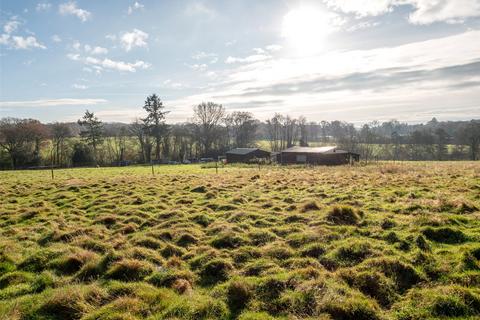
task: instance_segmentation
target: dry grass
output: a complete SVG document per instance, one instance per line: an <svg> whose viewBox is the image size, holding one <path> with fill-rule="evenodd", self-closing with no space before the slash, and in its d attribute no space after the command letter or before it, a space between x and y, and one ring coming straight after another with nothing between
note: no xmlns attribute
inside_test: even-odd
<svg viewBox="0 0 480 320"><path fill-rule="evenodd" d="M0 172L0 319L368 319L476 318L480 313L480 162L432 163L381 164L377 166L300 168L292 167L229 167L220 169L218 176L213 169L201 169L198 165L158 167L154 177L149 168L81 169L55 171L55 181L44 171Z"/></svg>

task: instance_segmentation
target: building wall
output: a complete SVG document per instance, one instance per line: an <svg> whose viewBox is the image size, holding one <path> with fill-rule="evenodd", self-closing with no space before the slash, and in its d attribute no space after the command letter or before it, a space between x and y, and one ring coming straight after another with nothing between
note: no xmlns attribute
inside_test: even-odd
<svg viewBox="0 0 480 320"><path fill-rule="evenodd" d="M269 159L270 157L270 153L265 151L259 150L255 151L245 155L231 154L227 153L226 155L227 163L247 163L254 159L254 158L261 159Z"/></svg>
<svg viewBox="0 0 480 320"><path fill-rule="evenodd" d="M349 153L331 153L327 154L315 153L289 152L282 152L280 156L280 162L284 164L293 164L304 163L320 165L341 165L349 163Z"/></svg>

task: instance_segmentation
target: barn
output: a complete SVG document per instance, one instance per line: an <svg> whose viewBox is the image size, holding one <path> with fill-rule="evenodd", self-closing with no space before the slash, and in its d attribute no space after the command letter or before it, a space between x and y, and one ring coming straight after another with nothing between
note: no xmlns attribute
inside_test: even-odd
<svg viewBox="0 0 480 320"><path fill-rule="evenodd" d="M360 155L356 153L338 149L336 146L318 147L306 147L294 146L280 152L277 157L277 162L284 164L303 164L326 165L341 165L359 161Z"/></svg>
<svg viewBox="0 0 480 320"><path fill-rule="evenodd" d="M226 152L226 157L227 163L246 163L250 162L255 159L265 159L270 160L270 152L262 150L258 148L236 148Z"/></svg>

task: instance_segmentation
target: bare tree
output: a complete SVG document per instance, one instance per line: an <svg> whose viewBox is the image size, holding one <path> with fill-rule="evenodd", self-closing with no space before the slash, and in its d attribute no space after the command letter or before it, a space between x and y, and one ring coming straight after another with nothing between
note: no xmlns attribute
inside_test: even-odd
<svg viewBox="0 0 480 320"><path fill-rule="evenodd" d="M70 128L67 124L63 123L55 122L51 127L52 138L52 142L55 153L54 162L55 164L60 165L64 164L65 158L65 142L67 138L71 136L71 132Z"/></svg>
<svg viewBox="0 0 480 320"><path fill-rule="evenodd" d="M203 154L208 156L211 155L212 146L214 142L217 137L217 134L220 130L220 123L224 120L225 116L225 109L221 104L217 104L212 102L204 102L194 107L194 116L193 121L196 130L197 138L201 145L203 150Z"/></svg>
<svg viewBox="0 0 480 320"><path fill-rule="evenodd" d="M231 138L232 138L234 147L250 147L256 144L255 143L256 133L258 125L258 121L255 119L253 114L249 112L234 112L227 116L225 120L229 129L229 132L231 132Z"/></svg>

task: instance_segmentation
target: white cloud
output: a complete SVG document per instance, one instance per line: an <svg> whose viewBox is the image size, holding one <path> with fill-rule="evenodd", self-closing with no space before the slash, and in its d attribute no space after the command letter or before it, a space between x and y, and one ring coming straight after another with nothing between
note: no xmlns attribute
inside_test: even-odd
<svg viewBox="0 0 480 320"><path fill-rule="evenodd" d="M207 64L198 64L188 65L188 64L186 65L192 69L192 70L199 71L203 72L203 71L207 70L208 67Z"/></svg>
<svg viewBox="0 0 480 320"><path fill-rule="evenodd" d="M10 37L11 36L7 34L3 34L1 35L0 36L0 44L3 45L8 45L9 43Z"/></svg>
<svg viewBox="0 0 480 320"><path fill-rule="evenodd" d="M256 115L263 120L276 112L289 113L293 116L305 115L312 120L341 120L357 122L395 118L406 120L422 121L426 118L445 115L448 110L456 110L457 116L463 112L469 116L480 116L478 105L480 93L477 86L461 86L479 82L480 56L480 30L456 35L392 47L333 52L307 57L273 57L263 61L241 64L221 74L218 80L200 94L196 94L167 102L181 114L187 115L191 112L188 107L200 101L217 101L229 108L255 107ZM460 47L462 54L458 54Z"/></svg>
<svg viewBox="0 0 480 320"><path fill-rule="evenodd" d="M35 37L31 36L24 37L20 36L14 36L12 37L11 46L15 49L28 49L35 48L46 49L46 46L45 46L39 42L37 40Z"/></svg>
<svg viewBox="0 0 480 320"><path fill-rule="evenodd" d="M145 8L144 7L144 5L136 1L135 2L132 6L129 6L127 12L129 15L133 13L133 11L141 9Z"/></svg>
<svg viewBox="0 0 480 320"><path fill-rule="evenodd" d="M72 88L80 90L85 90L89 88L85 85L81 84L76 84L76 83L72 85Z"/></svg>
<svg viewBox="0 0 480 320"><path fill-rule="evenodd" d="M109 40L114 41L116 40L116 35L112 34L108 34L104 37Z"/></svg>
<svg viewBox="0 0 480 320"><path fill-rule="evenodd" d="M4 31L6 34L10 34L16 31L18 28L20 24L16 17L12 17L4 26Z"/></svg>
<svg viewBox="0 0 480 320"><path fill-rule="evenodd" d="M76 41L75 41L72 46L73 48L74 49L78 51L78 49L79 51L81 46L80 42Z"/></svg>
<svg viewBox="0 0 480 320"><path fill-rule="evenodd" d="M96 47L92 47L88 44L84 46L84 50L87 54L88 53L95 55L99 55L106 54L108 53L108 49L107 49L103 47L95 46Z"/></svg>
<svg viewBox="0 0 480 320"><path fill-rule="evenodd" d="M398 1L394 0L353 0L323 0L327 5L332 8L346 13L353 13L359 17L370 16L375 16L383 14L392 10L394 3Z"/></svg>
<svg viewBox="0 0 480 320"><path fill-rule="evenodd" d="M192 59L199 60L205 59L208 58L216 57L219 56L215 53L208 53L203 51L199 51L192 55Z"/></svg>
<svg viewBox="0 0 480 320"><path fill-rule="evenodd" d="M395 7L403 5L409 5L413 10L409 17L409 21L414 24L430 24L436 22L458 23L463 21L467 18L480 16L480 0L357 0L353 1L349 0L323 0L327 6L335 10L354 15L358 17L377 16L393 11Z"/></svg>
<svg viewBox="0 0 480 320"><path fill-rule="evenodd" d="M189 3L186 8L185 10L185 14L189 16L193 16L200 15L206 17L210 19L215 17L217 12L202 2L198 1L194 1L190 3Z"/></svg>
<svg viewBox="0 0 480 320"><path fill-rule="evenodd" d="M107 102L107 100L103 99L85 99L65 98L60 99L48 99L38 100L16 101L0 101L0 106L3 107L47 107L55 106L78 105L94 105Z"/></svg>
<svg viewBox="0 0 480 320"><path fill-rule="evenodd" d="M267 51L275 52L281 50L283 47L281 45L273 44L271 45L269 45L265 47Z"/></svg>
<svg viewBox="0 0 480 320"><path fill-rule="evenodd" d="M409 22L416 24L430 24L436 22L444 21L448 23L456 23L463 22L463 20L467 18L480 16L480 0L442 0L438 1L424 0L413 0L412 2L416 9L409 17Z"/></svg>
<svg viewBox="0 0 480 320"><path fill-rule="evenodd" d="M59 13L62 15L73 15L77 17L83 22L88 21L91 17L91 12L88 11L83 9L78 8L76 2L72 1L65 3L59 5Z"/></svg>
<svg viewBox="0 0 480 320"><path fill-rule="evenodd" d="M237 40L230 40L232 41L227 41L225 44L226 47L229 47L235 45L237 42Z"/></svg>
<svg viewBox="0 0 480 320"><path fill-rule="evenodd" d="M184 85L183 84L179 82L175 82L170 79L166 79L168 80L163 81L161 87L171 89L180 89L184 87Z"/></svg>
<svg viewBox="0 0 480 320"><path fill-rule="evenodd" d="M149 35L145 32L138 29L133 29L133 31L124 33L120 38L120 42L121 42L123 48L127 51L129 51L135 47L146 47L148 46L147 42Z"/></svg>
<svg viewBox="0 0 480 320"><path fill-rule="evenodd" d="M92 56L82 57L78 54L73 54L71 53L66 56L73 61L81 61L86 65L91 67L100 72L106 69L119 71L126 72L135 72L139 69L147 69L152 65L148 63L140 60L130 63L121 61L117 61L106 58L100 59Z"/></svg>
<svg viewBox="0 0 480 320"><path fill-rule="evenodd" d="M62 40L59 36L55 34L56 35L54 35L51 37L52 41L58 43L62 41Z"/></svg>
<svg viewBox="0 0 480 320"><path fill-rule="evenodd" d="M229 64L238 63L250 63L262 61L271 58L271 56L270 55L260 54L253 54L255 55L251 55L244 58L241 58L229 56L225 61L225 63Z"/></svg>
<svg viewBox="0 0 480 320"><path fill-rule="evenodd" d="M38 3L36 7L36 11L46 11L50 10L50 9L52 5L50 3L46 2L42 2Z"/></svg>

